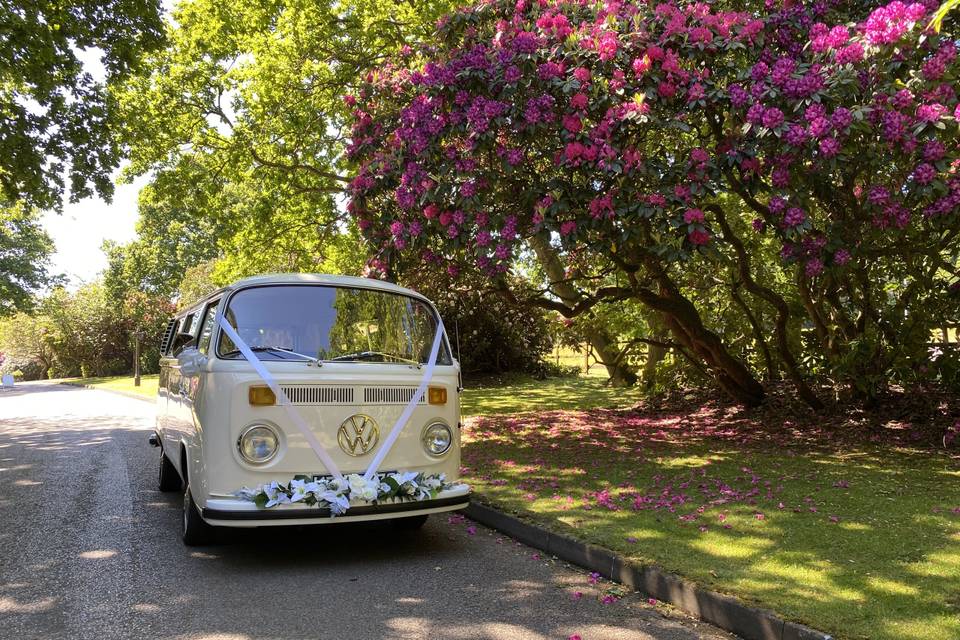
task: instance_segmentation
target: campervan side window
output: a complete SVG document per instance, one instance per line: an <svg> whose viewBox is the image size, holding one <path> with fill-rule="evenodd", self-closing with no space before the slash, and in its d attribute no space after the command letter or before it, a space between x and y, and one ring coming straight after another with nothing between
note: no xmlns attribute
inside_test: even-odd
<svg viewBox="0 0 960 640"><path fill-rule="evenodd" d="M214 324L217 308L219 301L213 301L207 306L203 322L201 326L201 331L198 342L198 348L201 353L208 354L212 335L214 328Z"/></svg>

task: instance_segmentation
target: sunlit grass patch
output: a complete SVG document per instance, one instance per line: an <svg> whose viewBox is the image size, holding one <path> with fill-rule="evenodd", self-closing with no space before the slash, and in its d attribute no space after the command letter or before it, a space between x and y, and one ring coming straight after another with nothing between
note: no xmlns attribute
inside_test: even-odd
<svg viewBox="0 0 960 640"><path fill-rule="evenodd" d="M138 387L134 385L134 378L130 376L121 376L65 379L61 382L68 384L89 386L111 391L118 391L140 395L146 397L153 398L157 397L159 376L154 374L141 376L141 385Z"/></svg>

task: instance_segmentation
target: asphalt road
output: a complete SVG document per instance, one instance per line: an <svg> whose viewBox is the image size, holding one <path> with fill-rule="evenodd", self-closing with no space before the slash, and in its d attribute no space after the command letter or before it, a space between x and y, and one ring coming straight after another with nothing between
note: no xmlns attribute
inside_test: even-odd
<svg viewBox="0 0 960 640"><path fill-rule="evenodd" d="M679 640L732 638L724 633L660 607L651 607L636 593L607 605L599 600L610 583L591 585L585 572L534 554L538 552L457 516L434 515L422 531L402 534L383 524L324 526L225 532L217 545L191 550L180 543L180 497L156 491L157 452L145 442L153 421L152 404L102 391L26 383L12 391L0 391L0 638L128 639L153 638L243 640L255 638L530 639L632 640L653 638Z"/></svg>

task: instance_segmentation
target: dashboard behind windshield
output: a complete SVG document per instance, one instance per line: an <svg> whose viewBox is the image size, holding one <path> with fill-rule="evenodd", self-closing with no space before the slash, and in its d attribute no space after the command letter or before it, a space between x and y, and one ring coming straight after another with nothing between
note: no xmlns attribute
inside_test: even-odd
<svg viewBox="0 0 960 640"><path fill-rule="evenodd" d="M428 361L437 325L433 309L421 300L409 296L376 290L320 285L271 285L240 290L230 300L224 316L261 360L302 360L313 358L326 362L360 362L422 364ZM219 358L242 359L242 355L229 337L221 333L217 351ZM436 363L445 366L453 363L444 339Z"/></svg>

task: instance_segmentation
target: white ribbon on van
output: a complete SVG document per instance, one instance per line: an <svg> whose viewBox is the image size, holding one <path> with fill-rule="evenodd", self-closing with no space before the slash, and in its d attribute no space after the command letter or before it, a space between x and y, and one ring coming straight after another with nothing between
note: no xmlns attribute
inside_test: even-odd
<svg viewBox="0 0 960 640"><path fill-rule="evenodd" d="M365 480L370 481L374 476L383 460L392 448L403 429L409 420L421 397L427 392L427 388L432 379L442 341L445 331L442 321L438 314L437 319L438 323L427 365L420 383L411 399L404 408L387 437L375 455L363 476Z"/></svg>
<svg viewBox="0 0 960 640"><path fill-rule="evenodd" d="M290 401L286 394L260 360L229 323L218 309L217 315L218 322L221 328L233 342L261 378L273 392L279 404L283 406L289 418L302 434L317 456L331 475L338 479L343 479L343 475L336 464Z"/></svg>

